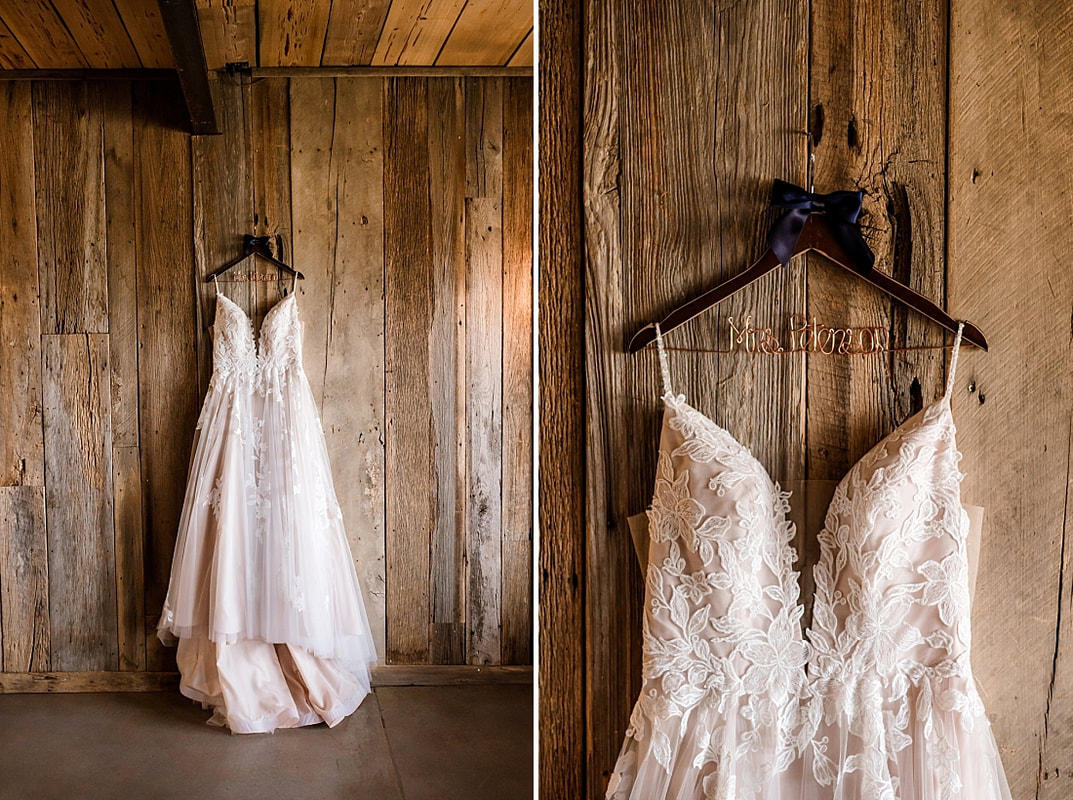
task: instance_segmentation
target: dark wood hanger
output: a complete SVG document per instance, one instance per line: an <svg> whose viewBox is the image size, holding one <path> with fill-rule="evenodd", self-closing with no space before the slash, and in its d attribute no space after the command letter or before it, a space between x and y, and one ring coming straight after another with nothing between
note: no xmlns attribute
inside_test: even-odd
<svg viewBox="0 0 1073 800"><path fill-rule="evenodd" d="M243 240L243 253L205 276L205 282L210 282L215 278L250 257L255 256L261 257L274 265L299 279L304 279L304 275L296 269L274 257L269 248L270 236L256 237L246 234Z"/></svg>
<svg viewBox="0 0 1073 800"><path fill-rule="evenodd" d="M808 252L817 252L844 269L854 273L873 285L952 332L956 333L960 323L929 299L880 271L856 265L836 239L822 214L812 213L806 220L793 255L795 257ZM676 308L659 323L661 332L665 334L687 322L780 266L780 262L770 247L756 263L743 272L716 286ZM650 323L633 334L628 345L629 352L636 353L656 339L655 323ZM964 321L963 340L986 351L988 347L984 334L973 324Z"/></svg>

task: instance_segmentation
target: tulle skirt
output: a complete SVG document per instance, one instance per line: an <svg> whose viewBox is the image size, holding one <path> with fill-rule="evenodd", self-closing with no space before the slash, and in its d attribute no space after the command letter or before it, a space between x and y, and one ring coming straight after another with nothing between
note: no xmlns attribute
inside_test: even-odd
<svg viewBox="0 0 1073 800"><path fill-rule="evenodd" d="M215 708L214 720L238 732L261 732L325 721L331 726L353 711L369 691L369 667L376 662L375 649L331 476L328 457L313 396L301 369L270 371L256 377L235 373L225 379L214 374L198 424L167 597L157 631L166 645L180 640L177 656L183 694Z"/></svg>

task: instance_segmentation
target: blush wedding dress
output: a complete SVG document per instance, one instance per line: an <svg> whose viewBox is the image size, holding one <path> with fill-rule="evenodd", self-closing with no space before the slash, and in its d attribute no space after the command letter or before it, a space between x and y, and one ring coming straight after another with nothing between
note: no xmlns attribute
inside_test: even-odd
<svg viewBox="0 0 1073 800"><path fill-rule="evenodd" d="M212 376L198 423L167 595L157 632L164 644L177 644L182 694L215 709L211 723L228 726L235 733L253 733L325 722L331 727L355 710L370 689L369 669L377 658L335 491L318 412L301 361L301 329L294 292L274 306L264 318L258 345L249 316L217 290Z"/></svg>
<svg viewBox="0 0 1073 800"><path fill-rule="evenodd" d="M607 798L641 800L1011 800L1001 761L970 670L970 616L966 545L969 523L960 499L961 474L949 399L962 332L956 337L945 395L904 423L868 452L837 486L820 535L812 627L804 638L787 496L735 437L672 393L662 336L656 327L665 405L653 501L648 512L650 536L643 624L643 683L607 793Z"/></svg>

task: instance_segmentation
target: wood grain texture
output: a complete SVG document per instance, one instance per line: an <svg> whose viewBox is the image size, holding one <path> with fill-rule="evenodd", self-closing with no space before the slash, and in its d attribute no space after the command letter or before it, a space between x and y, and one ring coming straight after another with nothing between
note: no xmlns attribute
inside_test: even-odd
<svg viewBox="0 0 1073 800"><path fill-rule="evenodd" d="M31 89L27 82L0 87L0 198L0 382L5 400L0 406L0 486L43 486L44 480L41 399L40 349L41 315L39 304L34 183L35 177Z"/></svg>
<svg viewBox="0 0 1073 800"><path fill-rule="evenodd" d="M72 37L87 65L91 68L136 68L141 66L139 57L114 5L111 0L51 0L53 6L63 20L63 24Z"/></svg>
<svg viewBox="0 0 1073 800"><path fill-rule="evenodd" d="M49 670L51 665L48 565L45 519L44 490L39 486L0 486L0 635L2 671L13 672Z"/></svg>
<svg viewBox="0 0 1073 800"><path fill-rule="evenodd" d="M543 53L551 54L540 60L539 153L539 250L542 267L539 272L539 417L540 421L539 542L539 706L540 731L538 776L541 798L578 798L588 796L586 779L587 711L585 697L584 597L585 593L585 520L585 388L584 339L585 317L582 182L582 9L564 0L542 0L539 5Z"/></svg>
<svg viewBox="0 0 1073 800"><path fill-rule="evenodd" d="M992 345L988 353L962 352L952 403L962 457L964 502L985 505L988 521L981 549L973 613L973 670L988 711L1013 797L1066 798L1073 789L1073 630L1070 604L1073 554L1070 471L1073 418L1073 352L1069 348L1073 284L1065 267L1073 181L1073 136L1067 119L1073 104L1073 43L1067 34L1073 19L1067 3L1046 3L1030 11L1014 2L952 3L951 29L948 286L949 308L981 325Z"/></svg>
<svg viewBox="0 0 1073 800"><path fill-rule="evenodd" d="M117 665L116 597L112 477L110 375L106 334L67 334L42 336L43 423L45 443L45 512L52 534L48 539L49 607L52 669L60 670L114 669Z"/></svg>
<svg viewBox="0 0 1073 800"><path fill-rule="evenodd" d="M118 11L129 36L138 54L142 67L149 69L164 69L175 68L169 43L157 3L140 0L112 0Z"/></svg>
<svg viewBox="0 0 1073 800"><path fill-rule="evenodd" d="M207 69L211 71L223 69L230 62L247 62L250 66L257 65L257 15L256 0L198 0L197 5L198 18L206 60Z"/></svg>
<svg viewBox="0 0 1073 800"><path fill-rule="evenodd" d="M271 237L274 254L286 263L291 263L291 186L289 115L289 80L277 78L252 83L245 88L247 135L249 143L249 174L253 189L255 235ZM260 282L249 285L251 295L249 313L257 331L269 309L283 297L283 289L290 291L290 283L285 279L281 284Z"/></svg>
<svg viewBox="0 0 1073 800"><path fill-rule="evenodd" d="M179 684L179 674L175 672L58 671L54 672L36 672L0 673L0 693L53 693L110 692L177 691Z"/></svg>
<svg viewBox="0 0 1073 800"><path fill-rule="evenodd" d="M489 65L505 65L531 30L533 26L533 5L525 0L468 0L435 60L436 66Z"/></svg>
<svg viewBox="0 0 1073 800"><path fill-rule="evenodd" d="M105 211L105 223L108 301L109 358L112 369L111 391L113 447L137 447L139 438L138 419L138 357L136 235L137 215L133 202L134 190L133 130L131 87L128 82L116 82L103 86Z"/></svg>
<svg viewBox="0 0 1073 800"><path fill-rule="evenodd" d="M466 4L465 0L393 0L377 44L372 62L375 65L433 65Z"/></svg>
<svg viewBox="0 0 1073 800"><path fill-rule="evenodd" d="M467 343L467 529L468 597L466 610L468 642L467 661L472 664L496 664L500 661L501 623L502 496L502 244L501 199L488 197L466 198L466 254L467 268L466 321Z"/></svg>
<svg viewBox="0 0 1073 800"><path fill-rule="evenodd" d="M467 543L468 582L467 617L467 663L498 664L501 646L501 588L499 579L502 556L502 360L503 274L502 249L503 141L503 82L500 78L484 81L466 80L466 181L465 196L466 309Z"/></svg>
<svg viewBox="0 0 1073 800"><path fill-rule="evenodd" d="M51 3L19 2L6 4L0 14L0 18L31 60L38 66L46 64L51 68L72 69L89 66L85 60L58 13Z"/></svg>
<svg viewBox="0 0 1073 800"><path fill-rule="evenodd" d="M18 41L0 18L0 69L32 69L36 66L24 48Z"/></svg>
<svg viewBox="0 0 1073 800"><path fill-rule="evenodd" d="M430 661L439 664L461 664L466 662L466 536L468 515L466 409L466 352L465 161L466 126L464 82L460 79L441 79L428 81L428 116L437 123L428 127L429 185L432 214L433 313L429 335L430 353L429 390L432 398L436 496L435 525L432 533L430 590L431 594Z"/></svg>
<svg viewBox="0 0 1073 800"><path fill-rule="evenodd" d="M107 272L104 173L102 85L94 82L49 82L34 83L34 138L36 170L37 235L43 333L107 333ZM75 197L84 199L77 204L70 201Z"/></svg>
<svg viewBox="0 0 1073 800"><path fill-rule="evenodd" d="M535 45L533 29L531 29L507 63L508 67L532 67L535 59Z"/></svg>
<svg viewBox="0 0 1073 800"><path fill-rule="evenodd" d="M321 417L343 515L379 654L385 656L384 431L383 178L382 82L377 79L324 80L291 86L292 187L295 255L307 279L301 284L305 366L321 406Z"/></svg>
<svg viewBox="0 0 1073 800"><path fill-rule="evenodd" d="M503 117L503 184L502 239L503 282L502 297L503 335L502 387L503 397L502 510L502 663L528 663L531 654L532 516L529 504L516 502L520 498L532 496L532 434L533 390L532 315L533 291L532 230L533 213L532 158L533 127L531 79L512 79L504 82Z"/></svg>
<svg viewBox="0 0 1073 800"><path fill-rule="evenodd" d="M259 65L264 66L320 66L332 3L321 0L258 0L257 13L259 24Z"/></svg>
<svg viewBox="0 0 1073 800"><path fill-rule="evenodd" d="M136 240L138 298L140 442L143 485L145 580L146 669L161 672L174 663L173 650L165 651L154 634L167 587L176 532L182 504L191 443L199 405L196 344L195 289L188 265L193 263L191 238L192 206L190 143L182 127L182 100L177 85L135 83L133 92L135 200L141 219L153 222L138 225Z"/></svg>
<svg viewBox="0 0 1073 800"><path fill-rule="evenodd" d="M435 511L433 497L425 488L433 486L434 444L429 386L429 354L428 335L433 313L428 147L427 84L419 79L399 78L386 82L384 129L384 240L400 243L385 253L385 462L388 660L395 663L419 663L428 659L429 599L429 551Z"/></svg>
<svg viewBox="0 0 1073 800"><path fill-rule="evenodd" d="M861 225L879 269L943 304L945 223L946 11L944 5L927 2L906 4L876 0L872 6L828 1L813 8L810 128L816 151L815 183L819 192L858 187L866 193ZM808 393L809 419L808 442L809 478L838 481L859 458L892 429L943 393L944 361L941 349L901 353L897 359L809 359ZM943 330L848 273L815 257L809 257L809 314L839 326L880 326L888 329L893 347L941 345Z"/></svg>
<svg viewBox="0 0 1073 800"><path fill-rule="evenodd" d="M143 671L146 664L145 648L146 632L145 627L144 534L142 497L141 452L137 446L112 447L114 535L118 668L124 671Z"/></svg>
<svg viewBox="0 0 1073 800"><path fill-rule="evenodd" d="M205 283L204 277L242 252L243 235L254 233L254 192L250 176L249 145L243 87L223 79L212 82L213 98L222 132L220 136L200 136L191 138L193 221L194 284L197 294L198 397L204 397L212 372L212 328L215 317L217 289L241 307L254 320L257 310L255 284L230 282L235 273L261 268L256 259L246 261L219 277L217 284Z"/></svg>
<svg viewBox="0 0 1073 800"><path fill-rule="evenodd" d="M321 62L324 66L346 66L371 64L390 8L394 4L389 0L336 0L332 4Z"/></svg>

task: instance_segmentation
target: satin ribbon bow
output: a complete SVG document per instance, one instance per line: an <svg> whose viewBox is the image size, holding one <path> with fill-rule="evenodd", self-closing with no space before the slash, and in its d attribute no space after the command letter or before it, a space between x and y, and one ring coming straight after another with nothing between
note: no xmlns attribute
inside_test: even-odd
<svg viewBox="0 0 1073 800"><path fill-rule="evenodd" d="M787 264L792 257L806 220L811 213L823 214L836 239L862 274L868 274L874 263L874 256L864 240L857 223L862 206L863 191L838 191L827 194L811 193L800 187L776 178L772 190L772 207L788 209L772 226L768 234L768 243L782 265Z"/></svg>

